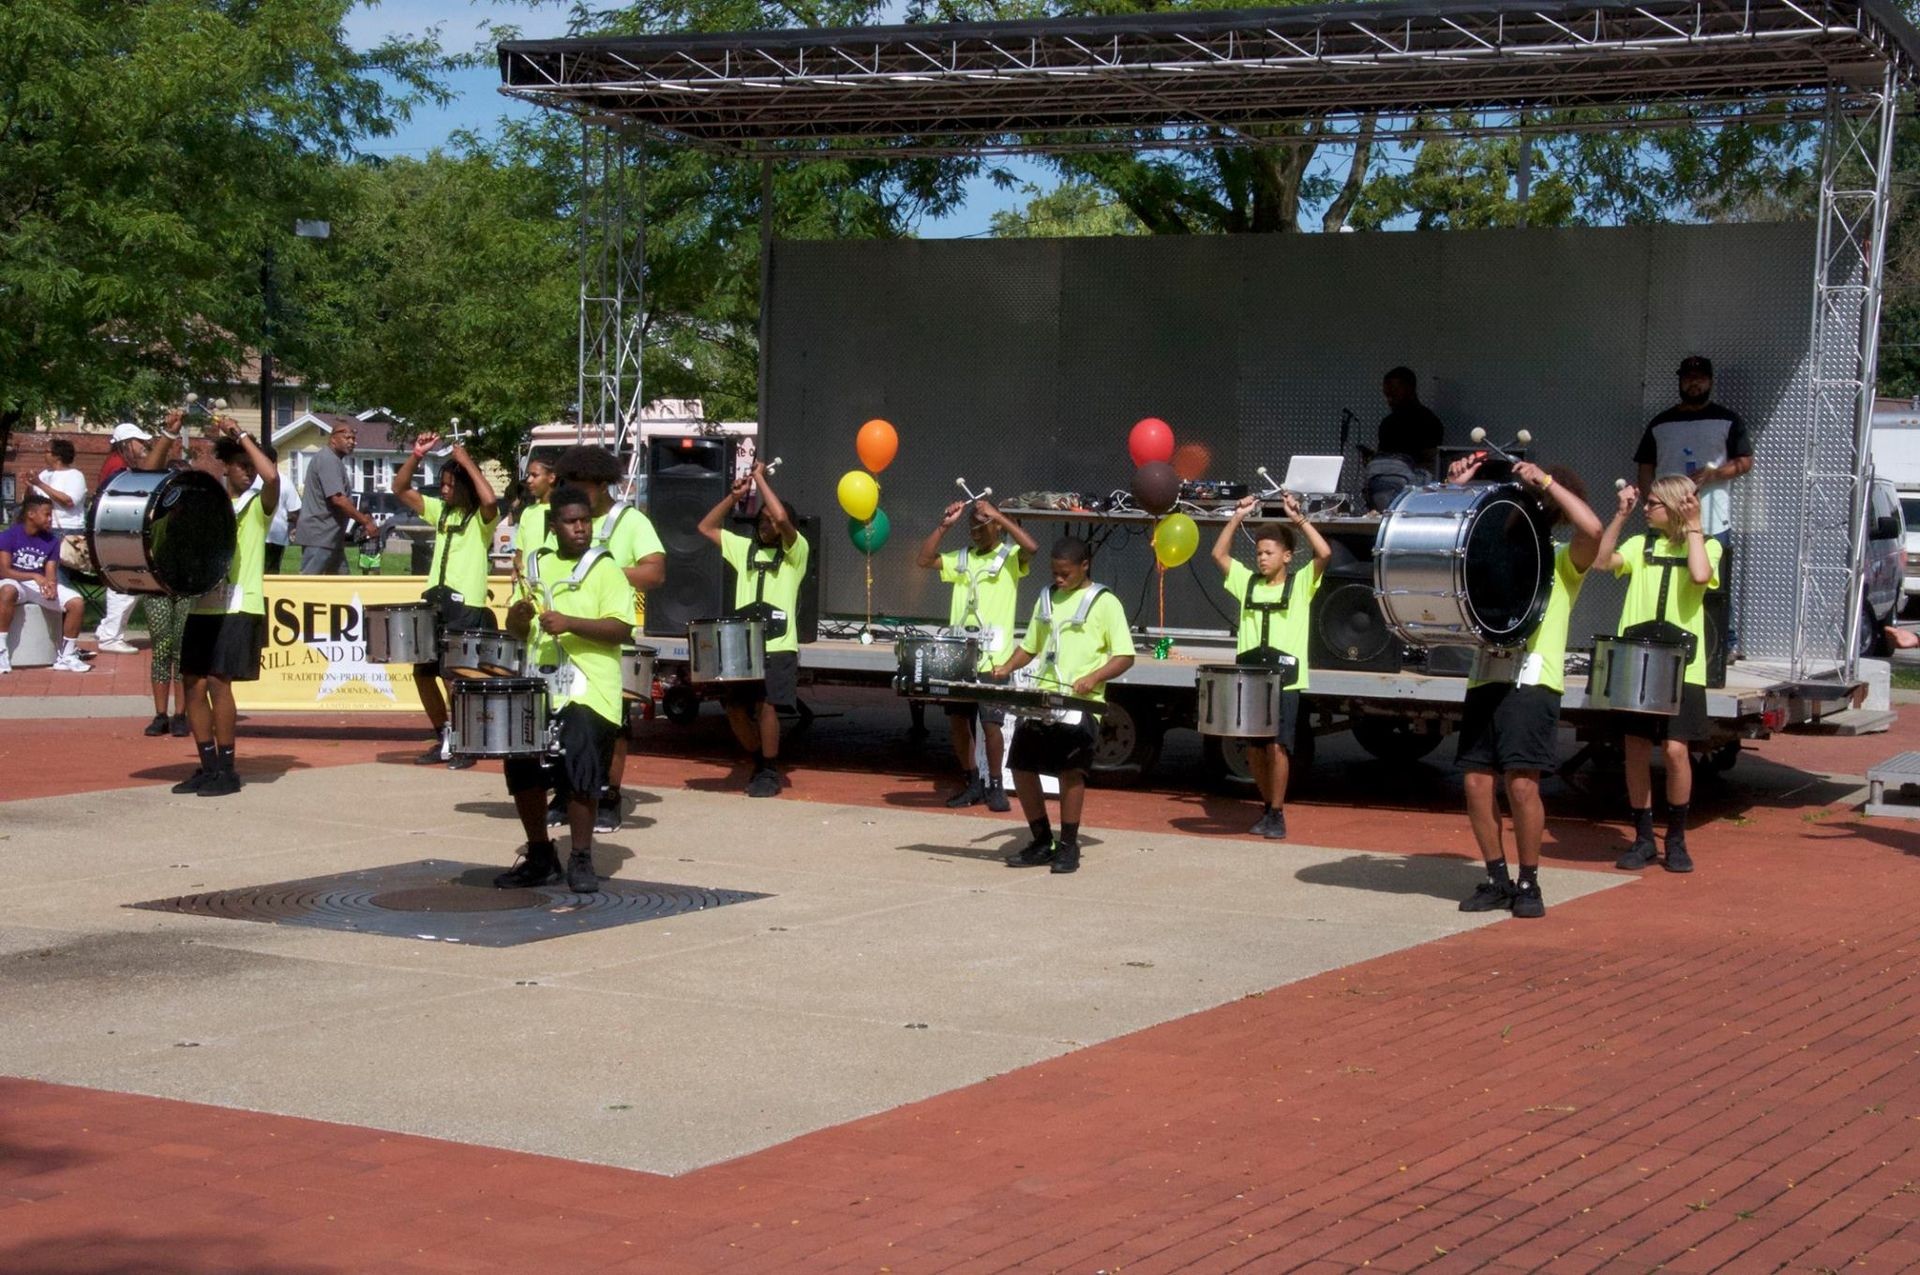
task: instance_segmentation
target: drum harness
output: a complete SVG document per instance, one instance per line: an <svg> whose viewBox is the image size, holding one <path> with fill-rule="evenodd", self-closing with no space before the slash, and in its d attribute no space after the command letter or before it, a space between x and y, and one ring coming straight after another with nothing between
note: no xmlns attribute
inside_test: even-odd
<svg viewBox="0 0 1920 1275"><path fill-rule="evenodd" d="M999 633L985 625L978 609L978 583L981 577L991 580L998 578L1015 546L1011 540L1003 542L995 554L985 560L986 566L979 571L968 569L970 547L964 546L959 550L958 569L966 583L966 599L959 628L964 632L979 636L988 653L998 646Z"/></svg>
<svg viewBox="0 0 1920 1275"><path fill-rule="evenodd" d="M1655 531L1650 530L1644 534L1643 561L1649 566L1659 567L1661 573L1654 618L1626 627L1621 636L1646 638L1683 644L1689 663L1694 657L1697 645L1696 635L1666 618L1673 570L1689 565L1686 555L1664 556L1655 554L1659 538Z"/></svg>
<svg viewBox="0 0 1920 1275"><path fill-rule="evenodd" d="M769 641L786 635L788 616L765 601L764 590L768 576L780 569L787 554L784 542L773 547L772 557L764 559L757 556L762 546L756 541L749 545L745 565L754 576L754 602L739 608L737 613L745 618L761 620L765 626L764 635Z"/></svg>
<svg viewBox="0 0 1920 1275"><path fill-rule="evenodd" d="M528 583L535 589L548 610L553 610L555 589L577 589L599 560L610 556L607 550L596 545L584 553L569 576L557 585L549 585L540 578L539 565L541 557L549 551L544 549L536 553L527 566ZM556 639L553 647L559 654L559 664L540 664L534 671L548 686L550 696L573 698L566 684L571 682L573 675L563 675L563 670L577 670L566 650ZM528 656L531 660L534 643L530 640L527 645Z"/></svg>
<svg viewBox="0 0 1920 1275"><path fill-rule="evenodd" d="M453 511L450 505L443 504L436 530L436 551L439 562L434 582L423 592L423 598L435 607L437 624L443 625L447 622L446 609L449 604L464 604L464 596L452 591L446 586L445 579L451 548L447 538L448 524ZM476 513L476 509L468 509L454 531L455 535L464 534Z"/></svg>
<svg viewBox="0 0 1920 1275"><path fill-rule="evenodd" d="M1259 615L1260 631L1258 645L1236 656L1236 664L1278 666L1285 654L1269 642L1271 618L1276 613L1287 613L1298 572L1290 572L1286 575L1279 601L1262 603L1254 601L1254 590L1264 579L1256 573L1251 573L1242 600L1243 611L1251 611Z"/></svg>
<svg viewBox="0 0 1920 1275"><path fill-rule="evenodd" d="M1058 633L1060 627L1077 628L1083 627L1099 597L1108 591L1105 586L1090 582L1073 617L1062 626L1055 624L1050 588L1042 591L1037 616L1048 627L1048 636L1040 658L1040 672L1035 683L1042 679L1057 687L1061 686L1057 670L1059 652ZM1060 709L1049 714L1048 721L1053 724L1076 725L1081 723L1083 712L1076 709Z"/></svg>

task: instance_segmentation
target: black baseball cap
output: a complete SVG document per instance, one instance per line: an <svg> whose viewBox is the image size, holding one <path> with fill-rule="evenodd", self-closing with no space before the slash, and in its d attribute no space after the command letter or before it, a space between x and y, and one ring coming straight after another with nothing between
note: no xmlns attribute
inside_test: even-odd
<svg viewBox="0 0 1920 1275"><path fill-rule="evenodd" d="M1713 373L1713 367L1710 358L1696 354L1687 356L1681 361L1677 370L1677 376L1684 376L1694 373L1712 377Z"/></svg>

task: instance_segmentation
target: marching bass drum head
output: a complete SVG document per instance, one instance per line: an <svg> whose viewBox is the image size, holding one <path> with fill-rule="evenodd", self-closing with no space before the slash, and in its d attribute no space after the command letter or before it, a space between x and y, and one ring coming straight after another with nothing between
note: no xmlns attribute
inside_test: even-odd
<svg viewBox="0 0 1920 1275"><path fill-rule="evenodd" d="M200 596L225 580L236 546L237 527L230 498L222 481L202 471L188 469L160 471L121 471L100 494L88 521L88 544L101 575L110 588L146 594L158 591L175 596Z"/></svg>
<svg viewBox="0 0 1920 1275"><path fill-rule="evenodd" d="M1498 489L1477 506L1465 543L1464 589L1470 615L1481 635L1494 643L1508 637L1525 638L1538 623L1551 589L1554 547L1540 518L1513 489Z"/></svg>

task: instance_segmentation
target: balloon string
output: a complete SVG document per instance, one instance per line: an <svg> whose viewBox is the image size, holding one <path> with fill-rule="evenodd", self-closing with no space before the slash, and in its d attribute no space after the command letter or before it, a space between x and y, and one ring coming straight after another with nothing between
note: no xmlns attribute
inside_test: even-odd
<svg viewBox="0 0 1920 1275"><path fill-rule="evenodd" d="M870 634L871 629L873 610L872 594L873 588L872 557L870 548L863 556L866 598L866 628ZM868 544L871 545L872 521L866 523Z"/></svg>
<svg viewBox="0 0 1920 1275"><path fill-rule="evenodd" d="M1166 626L1165 597L1165 582L1166 568L1162 563L1158 568L1158 600L1159 618L1158 627L1164 630Z"/></svg>

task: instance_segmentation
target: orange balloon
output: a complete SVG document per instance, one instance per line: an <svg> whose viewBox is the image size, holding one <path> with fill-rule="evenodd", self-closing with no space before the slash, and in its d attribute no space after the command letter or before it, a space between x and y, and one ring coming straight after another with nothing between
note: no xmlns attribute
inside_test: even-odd
<svg viewBox="0 0 1920 1275"><path fill-rule="evenodd" d="M868 421L860 428L856 442L856 451L862 463L867 469L876 474L884 470L896 456L898 448L898 437L894 428L887 420L877 418Z"/></svg>
<svg viewBox="0 0 1920 1275"><path fill-rule="evenodd" d="M1204 443L1186 443L1176 448L1171 461L1172 466L1184 481L1196 481L1204 477L1211 465L1212 457L1210 449Z"/></svg>

